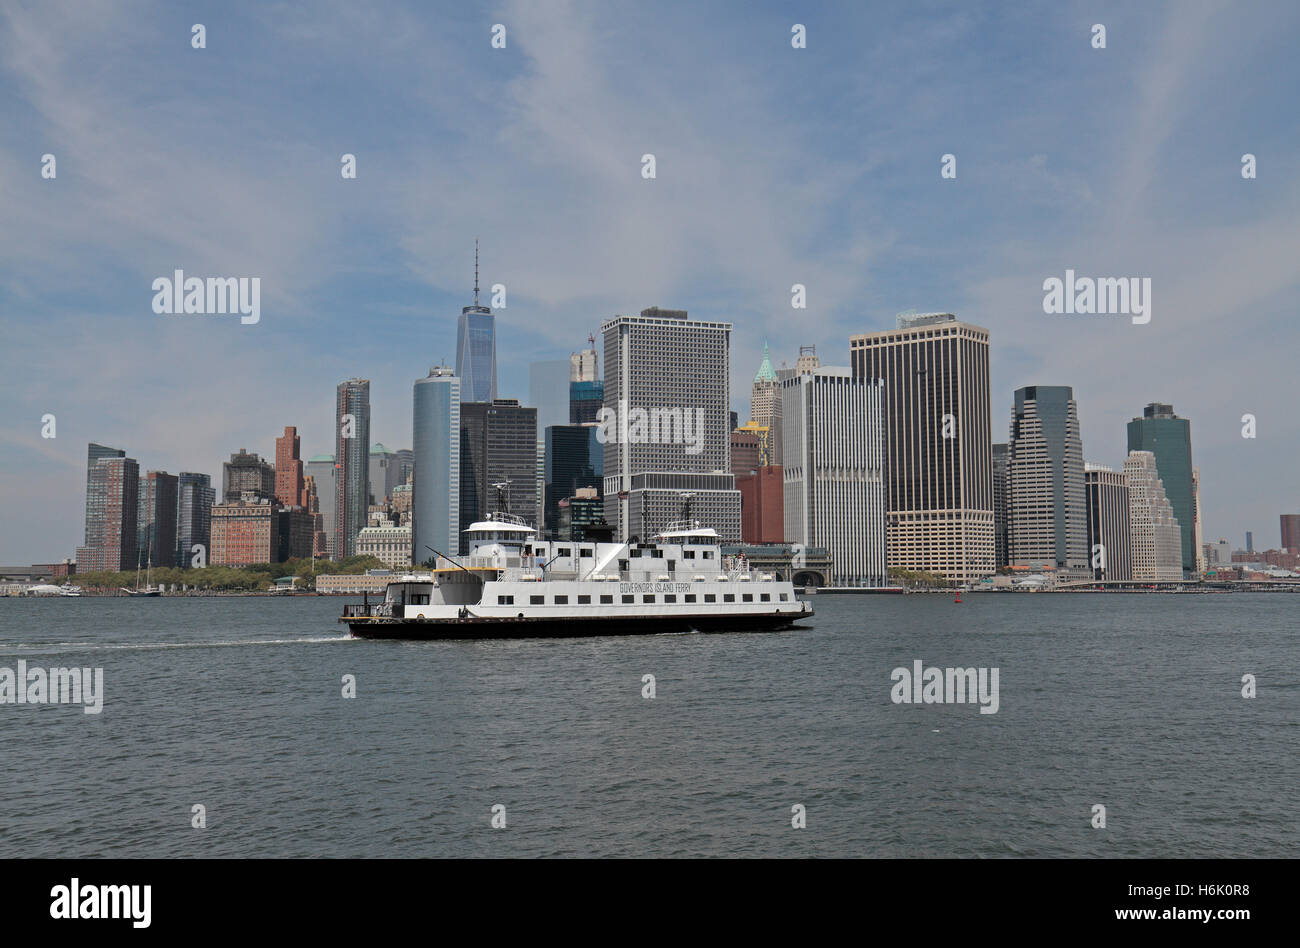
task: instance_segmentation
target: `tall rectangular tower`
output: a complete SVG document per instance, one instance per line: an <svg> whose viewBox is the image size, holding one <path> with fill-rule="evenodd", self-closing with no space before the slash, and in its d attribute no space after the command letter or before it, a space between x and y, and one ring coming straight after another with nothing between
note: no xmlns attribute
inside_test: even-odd
<svg viewBox="0 0 1300 948"><path fill-rule="evenodd" d="M994 524L990 422L989 331L945 313L899 317L896 330L854 335L849 339L853 376L884 381L888 566L934 573L962 583L976 582L994 572Z"/></svg>
<svg viewBox="0 0 1300 948"><path fill-rule="evenodd" d="M498 511L514 515L540 529L538 503L540 485L535 408L520 405L518 399L497 399L490 403L462 402L460 409L460 542L465 552L463 533L473 522L484 520L492 513Z"/></svg>
<svg viewBox="0 0 1300 948"><path fill-rule="evenodd" d="M1076 401L1069 386L1027 386L1016 391L1008 445L1008 554L1011 565L1055 569L1060 580L1083 580L1089 577L1086 506L1083 456Z"/></svg>
<svg viewBox="0 0 1300 948"><path fill-rule="evenodd" d="M275 499L281 507L307 506L303 480L304 474L303 463L300 457L300 439L294 426L286 426L283 435L276 440L275 483Z"/></svg>
<svg viewBox="0 0 1300 948"><path fill-rule="evenodd" d="M369 494L369 453L370 423L369 380L355 378L339 383L336 393L336 495L334 515L334 558L342 559L355 555L357 535L366 524Z"/></svg>
<svg viewBox="0 0 1300 948"><path fill-rule="evenodd" d="M137 511L137 545L139 554L146 565L162 567L174 566L177 530L178 480L176 476L160 471L149 471L139 479Z"/></svg>
<svg viewBox="0 0 1300 948"><path fill-rule="evenodd" d="M1087 517L1087 537L1090 575L1095 581L1125 581L1133 579L1130 531L1130 495L1127 475L1099 465L1086 464L1084 470Z"/></svg>
<svg viewBox="0 0 1300 948"><path fill-rule="evenodd" d="M686 311L649 307L636 316L618 315L602 324L605 366L603 418L605 515L620 539L647 538L680 516L688 500L693 517L734 543L741 539L740 495L730 471L729 358L731 322L690 320Z"/></svg>
<svg viewBox="0 0 1300 948"><path fill-rule="evenodd" d="M783 451L784 541L828 550L833 561L835 585L884 586L887 580L884 469L883 390L881 381L853 376L849 368L822 368L782 381Z"/></svg>
<svg viewBox="0 0 1300 948"><path fill-rule="evenodd" d="M211 555L210 538L211 509L215 502L215 491L212 487L210 475L190 472L182 472L177 475L177 519L175 565L182 568L189 568L195 561L195 545L203 547L202 562L207 563Z"/></svg>
<svg viewBox="0 0 1300 948"><path fill-rule="evenodd" d="M100 457L91 469L87 495L86 544L77 551L78 572L97 571L123 571L132 569L139 565L137 528L139 477L138 463L135 459L111 455Z"/></svg>
<svg viewBox="0 0 1300 948"><path fill-rule="evenodd" d="M413 440L412 545L411 562L422 563L434 556L433 549L448 556L456 556L460 550L461 404L460 380L447 365L430 368L427 377L416 381L413 387Z"/></svg>

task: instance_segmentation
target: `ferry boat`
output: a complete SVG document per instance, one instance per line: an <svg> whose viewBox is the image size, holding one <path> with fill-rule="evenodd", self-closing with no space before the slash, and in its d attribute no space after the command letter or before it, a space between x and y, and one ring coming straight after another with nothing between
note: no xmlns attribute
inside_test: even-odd
<svg viewBox="0 0 1300 948"><path fill-rule="evenodd" d="M770 631L790 629L815 614L811 604L798 599L791 583L752 569L743 558L723 558L718 533L694 520L676 521L648 542L618 542L538 540L534 529L517 516L495 513L465 530L469 555L455 559L438 554L428 573L405 575L388 584L383 600L346 605L340 620L357 637L403 639L557 637L667 633L671 632Z"/></svg>

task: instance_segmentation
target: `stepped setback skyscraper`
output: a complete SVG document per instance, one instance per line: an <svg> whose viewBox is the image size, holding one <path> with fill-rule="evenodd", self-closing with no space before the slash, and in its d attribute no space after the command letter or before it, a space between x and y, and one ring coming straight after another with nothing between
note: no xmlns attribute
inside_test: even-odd
<svg viewBox="0 0 1300 948"><path fill-rule="evenodd" d="M1156 459L1151 451L1130 451L1124 463L1124 471L1128 478L1130 499L1130 534L1133 580L1151 582L1176 582L1183 579L1180 528L1159 476Z"/></svg>
<svg viewBox="0 0 1300 948"><path fill-rule="evenodd" d="M1194 472L1191 449L1190 421L1175 414L1171 404L1151 403L1144 407L1143 417L1131 419L1127 427L1127 446L1129 451L1149 451L1154 456L1157 472L1180 529L1182 570L1193 575L1197 565L1195 538L1196 533Z"/></svg>
<svg viewBox="0 0 1300 948"><path fill-rule="evenodd" d="M994 573L994 523L989 405L989 331L958 320L950 313L898 317L896 329L850 337L853 376L884 380L887 505L887 548L888 566L939 574L962 583L976 582Z"/></svg>

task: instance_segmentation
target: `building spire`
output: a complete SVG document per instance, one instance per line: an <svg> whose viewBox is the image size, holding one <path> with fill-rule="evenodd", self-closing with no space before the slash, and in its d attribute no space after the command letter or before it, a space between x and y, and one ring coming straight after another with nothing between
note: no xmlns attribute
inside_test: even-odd
<svg viewBox="0 0 1300 948"><path fill-rule="evenodd" d="M476 238L475 245L475 270L474 293L474 304L477 308L479 304L479 257L478 238Z"/></svg>

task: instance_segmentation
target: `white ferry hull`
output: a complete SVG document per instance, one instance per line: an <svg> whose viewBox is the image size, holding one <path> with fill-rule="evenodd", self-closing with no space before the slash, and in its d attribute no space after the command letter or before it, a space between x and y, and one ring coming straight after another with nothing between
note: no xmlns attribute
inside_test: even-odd
<svg viewBox="0 0 1300 948"><path fill-rule="evenodd" d="M499 638L563 638L651 634L778 631L798 628L798 620L812 618L813 609L804 602L805 609L794 611L733 614L694 613L647 615L586 615L546 616L536 615L399 618L380 616L345 616L342 620L354 635L361 638L417 640Z"/></svg>

